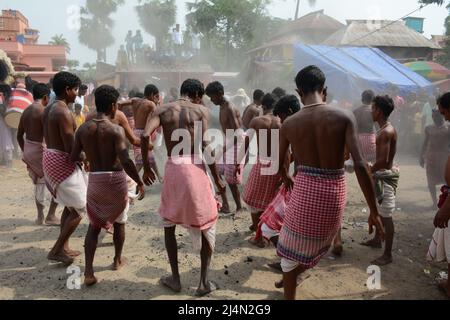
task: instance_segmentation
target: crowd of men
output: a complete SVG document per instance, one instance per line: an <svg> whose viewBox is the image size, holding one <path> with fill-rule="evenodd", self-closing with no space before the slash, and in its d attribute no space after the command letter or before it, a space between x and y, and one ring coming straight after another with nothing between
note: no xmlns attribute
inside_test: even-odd
<svg viewBox="0 0 450 320"><path fill-rule="evenodd" d="M67 72L60 72L52 79L55 98L51 103L51 91L45 84L36 84L33 88L33 104L23 113L17 134L17 139L35 189L38 224L60 225L60 234L48 256L49 260L69 265L82 253L69 247L70 237L87 214L90 226L85 239L85 285L90 286L97 284L93 263L100 230L112 232L115 248L114 271L123 267L122 253L125 239L125 227L131 200L145 198L145 186L163 182L159 212L164 226L165 242L172 274L161 279L161 284L178 293L182 287L178 266L177 225L189 229L194 246L200 254L201 272L197 295L204 296L215 290L216 286L207 276L215 245L215 237L220 215L243 215L247 205L253 222L249 228L255 235L250 242L259 247L274 245L281 261L271 266L283 272L283 278L275 284L277 288L284 288L285 299L296 299L297 278L307 270L314 268L330 250L337 256L342 254L341 226L347 202L346 170L355 173L369 208L369 229L374 238L361 245L384 250L383 254L372 263L383 267L393 262L392 247L394 243L396 196L401 171L395 161L399 142L396 126L390 120L396 108L398 98L367 91L362 94L361 106L351 112L328 104L328 95L325 75L317 66L309 66L299 72L295 80L298 97L278 88L271 93L255 90L252 103L241 113L225 95L222 83L213 82L205 86L196 79L187 79L181 86L178 97L169 103L161 104L159 88L148 84L142 95L119 100L120 94L115 88L105 85L95 89L95 107L79 121L83 107L76 104L82 82L77 76ZM444 121L450 121L450 92L437 99L438 109L432 110L432 123L428 123L420 161L426 169L434 207L440 207L434 222L436 229L428 254L429 260L450 261L450 232L448 226L450 218L450 187L443 187L441 198L437 201L436 186L443 182L450 186L450 167L448 163L448 129ZM220 127L225 137L222 149L212 150L207 131L209 127L209 109L203 105L205 94L220 110ZM153 152L159 137L163 137L168 156L163 178L159 172ZM257 159L247 181L243 181L244 169L248 164L251 139L257 139ZM46 187L52 196L48 216L44 215ZM450 298L450 281L439 284ZM227 189L231 191L236 211L231 210ZM65 208L59 220L54 213L58 205ZM178 148L187 134L189 148ZM130 158L129 145L133 146L134 159ZM206 161L204 154L214 155L211 161ZM201 135L195 130L201 122ZM226 132L231 130L235 134L230 137ZM196 143L200 136L201 148Z"/></svg>

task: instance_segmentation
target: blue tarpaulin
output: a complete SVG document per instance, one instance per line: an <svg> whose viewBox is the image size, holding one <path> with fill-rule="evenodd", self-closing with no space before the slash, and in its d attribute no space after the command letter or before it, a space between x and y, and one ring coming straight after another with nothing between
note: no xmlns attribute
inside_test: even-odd
<svg viewBox="0 0 450 320"><path fill-rule="evenodd" d="M390 86L394 85L398 87L403 95L407 95L412 92L416 92L420 89L432 90L432 83L426 79L387 55L377 48L361 47L333 47L317 45L312 45L294 44L295 66L296 70L298 71L310 65L315 65L322 69L327 78L327 82L328 92L339 100L343 99L352 101L359 98L364 90L370 89L379 94L387 91Z"/></svg>

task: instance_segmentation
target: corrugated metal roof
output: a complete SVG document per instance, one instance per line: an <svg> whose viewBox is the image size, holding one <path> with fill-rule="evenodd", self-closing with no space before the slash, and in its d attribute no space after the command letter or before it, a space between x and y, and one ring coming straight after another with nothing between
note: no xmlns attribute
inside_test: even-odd
<svg viewBox="0 0 450 320"><path fill-rule="evenodd" d="M338 31L327 39L323 44L333 46L346 46L389 47L401 47L424 48L441 49L441 47L429 40L421 34L407 27L404 21L395 22L386 20L347 20L348 26Z"/></svg>

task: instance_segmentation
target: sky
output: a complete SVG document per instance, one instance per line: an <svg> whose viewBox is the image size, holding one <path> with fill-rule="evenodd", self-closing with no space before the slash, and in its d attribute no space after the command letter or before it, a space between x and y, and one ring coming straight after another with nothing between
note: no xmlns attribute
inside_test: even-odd
<svg viewBox="0 0 450 320"><path fill-rule="evenodd" d="M96 59L96 53L78 42L78 33L76 27L76 16L74 8L84 5L85 0L40 0L37 6L32 5L33 0L1 0L1 9L15 9L20 11L29 19L30 27L40 30L40 43L47 43L53 35L62 33L71 45L72 50L69 58L79 60L82 64L86 62L94 63ZM347 19L396 20L419 8L418 0L317 0L315 7L310 7L307 0L301 1L300 16L310 12L323 9L325 13L344 23ZM107 50L107 59L109 63L114 63L116 58L118 48L124 41L127 31L141 29L134 7L139 0L126 0L126 4L119 9L112 17L115 21L114 34L116 38L116 44ZM448 12L444 6L431 5L412 15L425 18L424 35L427 36L444 33L444 21ZM270 15L281 18L290 19L294 18L296 0L274 0L267 10ZM177 17L177 22L183 26L185 22L184 16L187 12L186 7L186 1L176 0L178 8ZM144 42L152 44L154 38L144 32Z"/></svg>

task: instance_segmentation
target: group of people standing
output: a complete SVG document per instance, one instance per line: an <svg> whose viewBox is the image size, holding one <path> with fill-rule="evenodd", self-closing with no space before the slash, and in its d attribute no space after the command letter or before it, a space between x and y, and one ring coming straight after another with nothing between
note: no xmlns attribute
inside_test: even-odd
<svg viewBox="0 0 450 320"><path fill-rule="evenodd" d="M389 120L395 108L395 101L390 96L377 96L369 91L363 93L361 106L354 113L327 105L328 94L325 75L317 66L309 66L298 73L295 82L302 106L296 95L288 95L279 88L267 94L258 89L254 93L254 101L242 114L226 96L222 83L212 82L206 88L199 80L189 79L183 83L177 100L161 105L158 87L147 85L143 96L119 101L119 91L107 85L95 89L95 110L77 130L69 105L75 101L81 82L77 76L67 72L60 72L54 77L53 84L56 100L48 106L49 90L42 85L35 86L33 93L35 101L23 115L17 139L24 151L24 160L35 185L39 222L44 218L42 195L45 184L53 197L46 223L59 224L54 212L57 204L65 207L60 222L60 235L48 256L50 260L70 265L81 252L69 248L69 239L85 215L89 218L89 228L85 240L85 284L90 287L98 282L94 272L93 262L100 231L104 229L113 233L115 252L113 267L116 271L123 266L122 252L125 238L125 227L131 199L144 199L145 185L150 186L159 181L163 183L159 213L164 227L165 241L172 275L161 278L161 284L178 293L182 287L178 266L176 227L181 225L189 230L195 248L201 255L201 272L197 295L203 296L215 290L217 286L207 278L214 247L219 216L232 214L227 195L227 184L236 205L236 215L243 214L245 201L251 212L252 224L249 229L256 234L250 241L258 246L275 245L281 262L272 266L283 272L283 279L275 284L277 288L284 288L285 299L295 299L298 276L317 265L331 248L336 255L342 254L343 248L340 232L347 196L345 169L355 172L369 208L369 229L376 237L362 245L378 248L385 242L384 254L372 263L383 266L393 262L392 249L395 231L393 218L396 194L400 174L395 162L398 138L396 130ZM450 199L441 196L440 210L436 217L435 248L430 247L429 257L450 259L450 234L448 227L450 216ZM211 147L209 133L209 110L202 104L205 94L220 110L220 125L225 138L218 156ZM163 135L168 156L164 179L160 176L153 152L158 135ZM244 167L248 164L250 143L256 137L258 148L257 159L241 195ZM450 120L450 93L438 100L439 110L446 120ZM134 145L134 161L129 157L128 144ZM189 148L179 148L184 139L188 139ZM442 284L450 298L449 283ZM205 154L215 155L211 161L206 161ZM445 175L450 185L450 167ZM195 130L201 122L201 135ZM428 129L430 136L438 129ZM442 190L448 195L450 186ZM198 138L202 142L199 151ZM234 136L226 135L231 130ZM142 179L138 174L143 169Z"/></svg>

